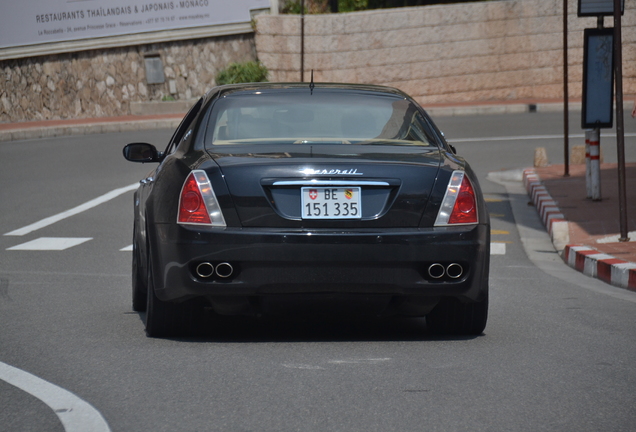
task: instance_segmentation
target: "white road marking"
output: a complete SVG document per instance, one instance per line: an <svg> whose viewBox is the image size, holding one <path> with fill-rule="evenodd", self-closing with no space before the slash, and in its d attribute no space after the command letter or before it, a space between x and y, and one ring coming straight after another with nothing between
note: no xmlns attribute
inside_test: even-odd
<svg viewBox="0 0 636 432"><path fill-rule="evenodd" d="M303 364L299 364L283 363L282 366L286 368L296 369L315 370L324 370L325 368L315 365Z"/></svg>
<svg viewBox="0 0 636 432"><path fill-rule="evenodd" d="M66 390L27 372L4 363L0 362L0 379L30 394L40 400L55 412L62 424L66 432L80 432L84 431L101 432L110 432L111 430L103 417L95 408L72 393Z"/></svg>
<svg viewBox="0 0 636 432"><path fill-rule="evenodd" d="M332 360L328 360L327 363L333 365L363 364L370 365L374 364L378 364L391 361L393 358L370 358L366 359L363 358L359 359L354 359ZM286 368L296 369L315 370L324 370L327 368L317 365L308 364L288 363L283 363L282 366Z"/></svg>
<svg viewBox="0 0 636 432"><path fill-rule="evenodd" d="M132 244L130 245L125 247L119 250L122 251L133 251L133 246Z"/></svg>
<svg viewBox="0 0 636 432"><path fill-rule="evenodd" d="M376 364L393 360L390 358L370 358L368 359L355 359L333 360L329 360L328 363L333 364Z"/></svg>
<svg viewBox="0 0 636 432"><path fill-rule="evenodd" d="M6 236L22 236L45 227L53 224L59 221L75 215L90 209L115 198L127 192L135 190L139 187L139 182L131 185L113 190L99 197L89 201L76 207L53 216L46 218L34 223L13 231L3 234Z"/></svg>
<svg viewBox="0 0 636 432"><path fill-rule="evenodd" d="M46 237L42 237L37 239L21 244L8 248L7 250L17 250L40 251L50 251L54 250L56 251L65 250L91 240L93 238L66 238Z"/></svg>
<svg viewBox="0 0 636 432"><path fill-rule="evenodd" d="M505 255L506 253L506 243L495 242L491 242L491 246L490 253L492 255Z"/></svg>

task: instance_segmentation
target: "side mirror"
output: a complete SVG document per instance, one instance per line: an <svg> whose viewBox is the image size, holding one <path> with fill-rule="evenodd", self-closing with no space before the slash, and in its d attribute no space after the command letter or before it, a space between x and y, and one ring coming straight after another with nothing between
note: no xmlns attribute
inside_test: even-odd
<svg viewBox="0 0 636 432"><path fill-rule="evenodd" d="M128 161L145 163L146 162L160 162L162 158L162 154L152 145L147 143L132 143L127 145L123 149L123 155Z"/></svg>
<svg viewBox="0 0 636 432"><path fill-rule="evenodd" d="M457 152L456 148L452 145L449 144L449 147L453 153L454 154L455 154L456 156Z"/></svg>

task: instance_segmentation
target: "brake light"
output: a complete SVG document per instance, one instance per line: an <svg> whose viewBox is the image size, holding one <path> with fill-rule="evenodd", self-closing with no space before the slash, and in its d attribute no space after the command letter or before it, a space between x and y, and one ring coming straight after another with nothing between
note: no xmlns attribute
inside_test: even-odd
<svg viewBox="0 0 636 432"><path fill-rule="evenodd" d="M224 218L210 182L205 171L199 170L195 170L190 173L186 179L182 188L179 200L178 223L183 224L194 224L226 227Z"/></svg>
<svg viewBox="0 0 636 432"><path fill-rule="evenodd" d="M474 224L478 223L477 204L474 189L468 178L463 171L454 171L449 182L442 204L434 226L439 226L455 224Z"/></svg>

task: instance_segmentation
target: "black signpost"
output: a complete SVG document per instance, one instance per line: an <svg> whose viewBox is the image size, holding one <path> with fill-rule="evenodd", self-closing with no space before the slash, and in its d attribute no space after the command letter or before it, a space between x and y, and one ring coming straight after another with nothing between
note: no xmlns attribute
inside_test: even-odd
<svg viewBox="0 0 636 432"><path fill-rule="evenodd" d="M301 0L300 4L301 8L300 21L300 37L301 35L300 42L300 82L304 82L304 17L305 13L304 6L304 0Z"/></svg>
<svg viewBox="0 0 636 432"><path fill-rule="evenodd" d="M616 94L617 142L618 176L620 232L619 242L629 242L627 220L626 191L624 129L623 106L622 69L622 53L621 16L624 11L624 4L619 12L620 0L614 0L614 8L613 12L614 22L614 46L615 68Z"/></svg>
<svg viewBox="0 0 636 432"><path fill-rule="evenodd" d="M593 136L597 147L600 140L600 128L612 128L613 122L612 113L613 97L612 90L616 96L616 116L618 171L620 233L619 241L629 241L627 224L626 201L625 166L622 75L622 59L621 16L624 12L624 0L578 0L578 16L598 16L598 29L585 29L584 59L583 70L583 95L582 128L594 128ZM603 16L614 16L614 27L610 29L603 29ZM600 199L600 184L597 193L592 199ZM600 173L598 177L600 183Z"/></svg>

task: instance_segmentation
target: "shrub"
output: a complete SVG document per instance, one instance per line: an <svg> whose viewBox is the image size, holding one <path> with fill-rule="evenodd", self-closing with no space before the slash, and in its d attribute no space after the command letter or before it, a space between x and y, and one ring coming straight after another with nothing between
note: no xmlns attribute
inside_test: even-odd
<svg viewBox="0 0 636 432"><path fill-rule="evenodd" d="M218 73L216 77L216 81L217 85L255 82L267 82L268 69L258 61L249 61L249 62L239 63L232 63Z"/></svg>
<svg viewBox="0 0 636 432"><path fill-rule="evenodd" d="M340 0L338 6L339 12L348 12L364 10L368 9L368 0Z"/></svg>
<svg viewBox="0 0 636 432"><path fill-rule="evenodd" d="M304 5L304 10L305 14L320 14L328 12L328 0L305 0ZM282 3L281 8L281 13L286 14L301 14L301 4L300 0L287 0Z"/></svg>

